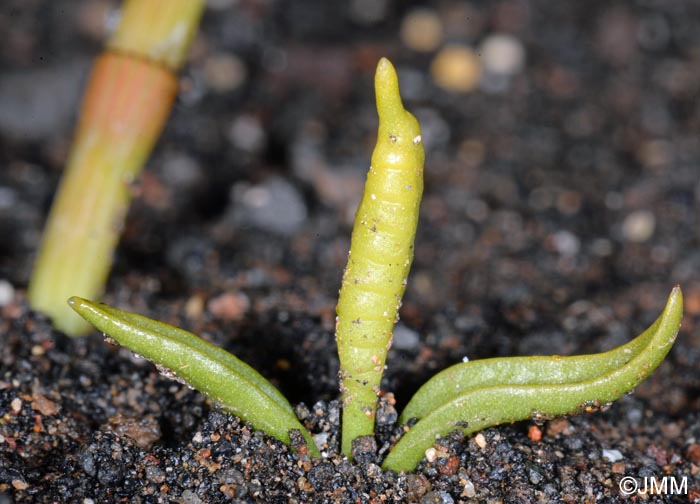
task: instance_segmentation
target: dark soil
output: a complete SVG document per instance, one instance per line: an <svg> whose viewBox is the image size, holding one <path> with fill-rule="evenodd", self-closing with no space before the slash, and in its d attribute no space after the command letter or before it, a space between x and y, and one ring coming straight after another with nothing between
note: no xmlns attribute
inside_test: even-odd
<svg viewBox="0 0 700 504"><path fill-rule="evenodd" d="M217 409L200 394L160 375L151 364L104 342L99 334L73 340L51 329L50 320L29 310L23 297L40 234L69 147L80 86L92 58L100 51L108 0L9 0L0 5L0 435L0 502L175 502L437 502L700 502L700 221L700 4L691 0L634 2L570 1L435 2L431 4L443 23L446 41L477 47L492 34L510 33L526 52L525 68L508 76L487 76L482 87L466 95L445 91L432 82L429 66L438 49L420 54L402 44L398 31L415 2L212 1L182 78L181 95L165 132L137 187L104 302L186 328L229 349L279 386L318 441L326 446L324 459L310 460L301 445L292 450ZM414 264L386 374L377 437L358 444L355 464L339 456L337 368L333 331L335 300L349 244L350 226L376 133L371 74L383 54L397 65L407 106L420 118L427 147L426 186ZM476 436L443 438L412 475L382 472L378 464L401 431L395 416L422 382L439 370L468 357L599 352L629 340L655 319L674 283L685 290L686 312L680 335L668 358L645 383L604 411L538 423L528 421L489 429ZM617 485L624 476L687 479L687 493L623 497Z"/></svg>

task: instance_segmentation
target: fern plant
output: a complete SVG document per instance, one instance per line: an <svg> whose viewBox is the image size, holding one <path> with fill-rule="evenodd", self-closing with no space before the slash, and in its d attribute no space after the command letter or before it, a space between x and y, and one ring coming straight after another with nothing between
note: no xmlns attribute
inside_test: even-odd
<svg viewBox="0 0 700 504"><path fill-rule="evenodd" d="M379 127L378 139L353 231L351 248L339 298L336 336L341 366L341 389L343 401L342 452L351 458L352 443L358 436L373 435L377 396L393 329L413 255L414 238L423 183L423 152L420 128L415 118L403 108L396 73L388 59L380 60L375 78ZM661 315L646 331L628 343L604 353L569 357L549 356L488 359L457 364L434 376L414 395L399 418L400 423L416 420L385 458L382 468L395 471L412 471L437 438L458 429L468 434L493 425L531 418L570 414L609 403L638 386L661 362L672 347L680 326L683 302L680 288L675 286ZM73 296L68 303L78 314L119 343L163 367L228 410L288 445L292 429L300 431L306 440L308 452L313 458L321 455L309 432L301 425L287 399L259 373L229 353L184 330L139 315Z"/></svg>

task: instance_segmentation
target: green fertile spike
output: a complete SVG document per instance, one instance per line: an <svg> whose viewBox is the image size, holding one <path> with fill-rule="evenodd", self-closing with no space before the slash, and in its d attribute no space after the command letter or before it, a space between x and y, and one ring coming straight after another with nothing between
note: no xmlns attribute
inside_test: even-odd
<svg viewBox="0 0 700 504"><path fill-rule="evenodd" d="M663 313L650 328L631 342L605 353L587 356L544 358L495 359L483 365L478 362L453 367L431 379L417 394L418 400L411 402L401 417L405 420L412 417L421 418L396 445L385 460L383 468L396 471L412 471L424 455L426 449L432 446L437 438L458 429L469 434L490 426L526 419L535 416L548 417L578 412L590 405L602 405L613 401L634 388L656 368L671 349L681 324L683 301L680 288L676 286L671 293Z"/></svg>
<svg viewBox="0 0 700 504"><path fill-rule="evenodd" d="M392 333L413 257L413 247L423 186L424 151L418 122L402 105L396 71L389 61L384 58L378 64L375 79L375 87L379 125L378 138L361 203L356 214L348 262L344 273L337 308L336 336L341 368L340 378L343 403L342 438L342 452L350 458L353 439L372 434L374 430L376 403Z"/></svg>

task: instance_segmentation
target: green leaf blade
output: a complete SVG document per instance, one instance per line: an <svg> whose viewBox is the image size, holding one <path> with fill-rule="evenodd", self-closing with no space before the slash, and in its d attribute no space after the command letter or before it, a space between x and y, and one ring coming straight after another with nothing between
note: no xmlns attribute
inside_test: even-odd
<svg viewBox="0 0 700 504"><path fill-rule="evenodd" d="M477 386L464 385L460 391L445 402L435 403L434 408L413 426L396 445L385 460L383 468L397 471L411 471L423 457L426 449L433 445L437 437L443 436L459 428L467 435L493 425L522 420L535 416L547 417L575 413L589 407L599 407L615 400L638 385L660 364L670 350L680 327L683 302L680 288L676 287L672 291L662 315L650 328L635 339L635 345L624 345L607 353L590 356L560 357L566 367L556 379L546 376L532 377L511 383L497 378L483 381ZM567 367L570 365L587 368L577 374ZM513 376L523 362L519 360L509 372ZM574 381L560 382L562 376ZM507 368L507 363L499 363L503 370ZM609 361L601 360L600 355L609 357ZM597 368L598 374L591 373Z"/></svg>
<svg viewBox="0 0 700 504"><path fill-rule="evenodd" d="M406 424L412 418L422 418L439 406L447 402L452 398L469 390L485 386L512 384L560 384L584 381L618 368L628 362L648 344L661 322L661 316L640 335L628 343L603 353L565 357L556 355L551 356L508 357L483 359L456 364L438 373L425 383L410 400L402 412L398 422Z"/></svg>
<svg viewBox="0 0 700 504"><path fill-rule="evenodd" d="M227 352L186 331L133 313L127 312L73 296L69 301L71 307L94 326L134 352L169 370L177 377L206 395L226 409L242 419L250 422L253 426L286 443L290 443L289 430L300 429L306 440L309 453L313 456L321 456L310 434L297 419L291 406L276 388L252 368Z"/></svg>

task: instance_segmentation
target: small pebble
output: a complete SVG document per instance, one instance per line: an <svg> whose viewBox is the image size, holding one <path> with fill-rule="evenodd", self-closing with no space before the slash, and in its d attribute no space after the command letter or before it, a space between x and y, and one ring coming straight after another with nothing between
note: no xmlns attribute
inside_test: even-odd
<svg viewBox="0 0 700 504"><path fill-rule="evenodd" d="M189 298L185 304L185 308L184 309L186 317L191 320L195 320L200 318L204 311L205 301L202 295L195 294Z"/></svg>
<svg viewBox="0 0 700 504"><path fill-rule="evenodd" d="M639 424L644 416L642 410L638 408L634 408L630 410L629 410L626 415L628 420L632 425L636 425Z"/></svg>
<svg viewBox="0 0 700 504"><path fill-rule="evenodd" d="M157 484L164 482L166 477L165 473L158 466L152 465L148 465L145 471L145 475L147 480Z"/></svg>
<svg viewBox="0 0 700 504"><path fill-rule="evenodd" d="M168 157L163 166L163 176L168 182L174 186L185 188L189 188L195 182L202 177L203 171L200 164L194 158L184 154L179 153Z"/></svg>
<svg viewBox="0 0 700 504"><path fill-rule="evenodd" d="M485 71L496 74L509 76L519 72L523 69L525 61L525 50L521 42L516 38L510 35L504 34L496 34L488 36L482 43L479 52Z"/></svg>
<svg viewBox="0 0 700 504"><path fill-rule="evenodd" d="M529 427L528 432L528 437L531 441L536 442L537 442L541 441L542 437L542 433L541 429L537 426L533 425Z"/></svg>
<svg viewBox="0 0 700 504"><path fill-rule="evenodd" d="M416 502L431 489L431 484L424 475L412 473L407 476L406 483L407 496L410 502Z"/></svg>
<svg viewBox="0 0 700 504"><path fill-rule="evenodd" d="M11 407L12 411L16 414L20 412L22 407L22 400L19 398L14 398L11 402Z"/></svg>
<svg viewBox="0 0 700 504"><path fill-rule="evenodd" d="M127 436L134 440L137 445L143 449L148 449L155 443L160 440L162 435L159 423L153 417L147 416L135 418L127 417L121 414L117 414L109 419L109 424L112 429L121 436Z"/></svg>
<svg viewBox="0 0 700 504"><path fill-rule="evenodd" d="M233 196L235 206L233 212L250 225L267 231L284 235L293 235L302 227L306 220L308 214L305 202L297 188L281 177L271 177L260 184L244 189L239 199L238 188L234 187Z"/></svg>
<svg viewBox="0 0 700 504"><path fill-rule="evenodd" d="M249 310L251 305L250 301L247 295L241 292L229 292L221 295L210 300L207 305L207 310L216 317L224 320L233 321L241 320Z"/></svg>
<svg viewBox="0 0 700 504"><path fill-rule="evenodd" d="M392 393L387 393L385 397L380 400L377 406L376 415L376 423L378 426L387 425L391 425L395 423L398 417L398 414L394 406L395 402Z"/></svg>
<svg viewBox="0 0 700 504"><path fill-rule="evenodd" d="M569 450L574 451L578 451L582 449L583 447L583 441L579 438L574 438L568 437L564 439L564 446Z"/></svg>
<svg viewBox="0 0 700 504"><path fill-rule="evenodd" d="M574 256L580 251L580 241L577 236L568 231L563 230L552 234L550 237L551 243L556 252L563 256Z"/></svg>
<svg viewBox="0 0 700 504"><path fill-rule="evenodd" d="M674 151L674 146L669 140L659 140L657 139L644 142L638 150L637 156L643 165L652 169L661 169L667 167L673 163Z"/></svg>
<svg viewBox="0 0 700 504"><path fill-rule="evenodd" d="M650 239L654 232L656 223L654 214L650 211L646 210L638 210L629 214L624 220L622 226L622 235L625 240L636 243L643 243Z"/></svg>
<svg viewBox="0 0 700 504"><path fill-rule="evenodd" d="M592 241L591 246L591 252L595 255L601 257L605 257L611 255L613 251L613 247L612 243L609 239L605 238L597 238Z"/></svg>
<svg viewBox="0 0 700 504"><path fill-rule="evenodd" d="M12 480L12 485L14 489L20 491L25 490L30 487L29 486L25 481L19 480Z"/></svg>
<svg viewBox="0 0 700 504"><path fill-rule="evenodd" d="M15 292L13 285L8 281L0 278L0 307L4 307L14 300Z"/></svg>
<svg viewBox="0 0 700 504"><path fill-rule="evenodd" d="M582 198L581 194L575 191L563 191L557 196L556 205L558 210L563 214L569 216L573 216L580 210L582 203Z"/></svg>
<svg viewBox="0 0 700 504"><path fill-rule="evenodd" d="M687 449L686 454L686 458L690 460L696 464L700 464L700 444L696 443L692 443Z"/></svg>
<svg viewBox="0 0 700 504"><path fill-rule="evenodd" d="M618 450L614 449L612 450L604 449L602 453L603 458L607 459L611 462L617 462L623 459L624 457L622 453Z"/></svg>
<svg viewBox="0 0 700 504"><path fill-rule="evenodd" d="M325 450L328 448L328 444L329 433L320 433L312 435L314 442L319 449L320 450Z"/></svg>
<svg viewBox="0 0 700 504"><path fill-rule="evenodd" d="M265 131L259 119L253 115L244 114L236 117L229 127L228 134L228 141L235 147L246 152L255 153L260 151L265 145L267 140Z"/></svg>
<svg viewBox="0 0 700 504"><path fill-rule="evenodd" d="M245 81L247 77L247 71L245 65L239 58L234 55L226 53L219 53L211 56L205 61L204 70L207 82L213 91L220 93L230 93L242 85Z"/></svg>
<svg viewBox="0 0 700 504"><path fill-rule="evenodd" d="M420 503L423 504L453 504L454 500L447 492L443 491L431 491L426 494L421 498Z"/></svg>
<svg viewBox="0 0 700 504"><path fill-rule="evenodd" d="M528 472L528 476L531 483L536 485L540 483L541 483L544 478L544 477L539 471L534 469L535 468L530 468Z"/></svg>
<svg viewBox="0 0 700 504"><path fill-rule="evenodd" d="M466 480L464 484L464 489L462 495L466 497L473 498L476 494L476 493L474 485L470 480Z"/></svg>
<svg viewBox="0 0 700 504"><path fill-rule="evenodd" d="M426 449L425 453L425 457L428 462L434 462L437 458L437 450L433 447Z"/></svg>
<svg viewBox="0 0 700 504"><path fill-rule="evenodd" d="M392 345L395 349L402 350L416 350L418 347L420 342L420 338L418 333L399 323L394 327Z"/></svg>
<svg viewBox="0 0 700 504"><path fill-rule="evenodd" d="M625 474L626 468L625 464L621 462L617 462L613 464L611 468L611 472L614 474Z"/></svg>
<svg viewBox="0 0 700 504"><path fill-rule="evenodd" d="M402 42L409 48L418 52L430 52L436 50L442 42L444 36L442 23L438 15L433 9L420 7L412 10L404 17L401 24L400 35Z"/></svg>
<svg viewBox="0 0 700 504"><path fill-rule="evenodd" d="M547 428L547 434L550 436L555 437L561 434L571 434L572 429L570 423L564 418L558 418L549 422Z"/></svg>
<svg viewBox="0 0 700 504"><path fill-rule="evenodd" d="M477 445L478 446L482 449L483 449L487 446L486 440L482 433L480 433L475 436L474 440Z"/></svg>
<svg viewBox="0 0 700 504"><path fill-rule="evenodd" d="M350 15L353 20L361 24L370 25L378 22L385 18L388 5L388 0L352 0L350 3Z"/></svg>
<svg viewBox="0 0 700 504"><path fill-rule="evenodd" d="M184 504L201 504L203 501L198 497L196 493L195 493L190 490L185 490L182 494L182 498L181 502Z"/></svg>
<svg viewBox="0 0 700 504"><path fill-rule="evenodd" d="M451 92L468 93L476 88L480 80L482 71L481 67L481 63L478 57L472 49L463 45L451 44L442 48L436 55L431 64L431 75L436 84L446 90Z"/></svg>
<svg viewBox="0 0 700 504"><path fill-rule="evenodd" d="M12 208L17 202L18 198L17 191L10 187L0 186L0 210L8 210Z"/></svg>
<svg viewBox="0 0 700 504"><path fill-rule="evenodd" d="M48 399L47 397L40 393L35 393L33 396L32 409L37 411L46 416L50 416L55 415L60 412L61 408L58 404Z"/></svg>
<svg viewBox="0 0 700 504"><path fill-rule="evenodd" d="M377 443L375 437L371 435L362 436L352 441L352 455L354 460L360 464L372 462L376 458L377 448Z"/></svg>

